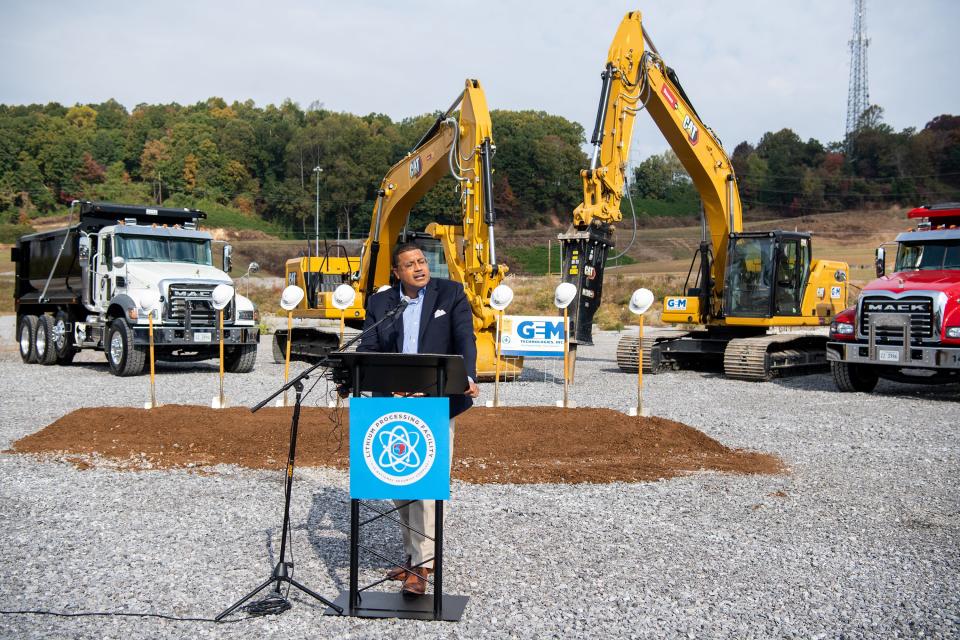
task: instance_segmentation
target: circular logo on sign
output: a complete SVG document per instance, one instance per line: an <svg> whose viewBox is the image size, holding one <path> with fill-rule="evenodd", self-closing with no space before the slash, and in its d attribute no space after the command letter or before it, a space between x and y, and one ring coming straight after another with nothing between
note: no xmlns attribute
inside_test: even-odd
<svg viewBox="0 0 960 640"><path fill-rule="evenodd" d="M393 412L382 415L368 427L363 440L363 454L367 467L376 478L385 483L397 486L409 485L423 478L432 467L436 456L436 444L432 433L423 420L412 414L404 412Z"/></svg>

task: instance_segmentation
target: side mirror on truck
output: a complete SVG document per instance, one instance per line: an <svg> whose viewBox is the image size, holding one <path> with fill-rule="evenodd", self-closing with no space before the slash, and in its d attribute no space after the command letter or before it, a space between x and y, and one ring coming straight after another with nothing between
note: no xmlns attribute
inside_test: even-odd
<svg viewBox="0 0 960 640"><path fill-rule="evenodd" d="M111 262L113 269L122 269L125 265L125 259L121 256L114 256Z"/></svg>
<svg viewBox="0 0 960 640"><path fill-rule="evenodd" d="M875 264L876 274L878 278L883 277L885 273L885 250L883 246L876 248L876 253Z"/></svg>
<svg viewBox="0 0 960 640"><path fill-rule="evenodd" d="M91 239L87 236L81 236L78 240L78 257L80 262L85 263L90 259Z"/></svg>
<svg viewBox="0 0 960 640"><path fill-rule="evenodd" d="M230 273L232 269L232 246L228 244L225 244L222 251L222 270L227 273Z"/></svg>

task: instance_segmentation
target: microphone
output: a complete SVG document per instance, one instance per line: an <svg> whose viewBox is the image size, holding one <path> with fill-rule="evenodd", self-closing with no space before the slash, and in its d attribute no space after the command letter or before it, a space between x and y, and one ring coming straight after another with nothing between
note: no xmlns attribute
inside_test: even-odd
<svg viewBox="0 0 960 640"><path fill-rule="evenodd" d="M386 314L391 316L403 313L404 310L406 309L410 302L408 299L401 298L400 303L392 310Z"/></svg>
<svg viewBox="0 0 960 640"><path fill-rule="evenodd" d="M409 299L402 299L397 306L385 313L383 317L357 335L338 349L330 352L331 355L344 352L351 346L377 329L380 325L401 313L406 309L409 304ZM345 375L347 370L342 370L338 368L334 368L331 374L331 379L337 384L339 392L349 382ZM329 358L323 359L328 362L330 366L335 366L335 361L331 362Z"/></svg>
<svg viewBox="0 0 960 640"><path fill-rule="evenodd" d="M362 339L365 336L371 333L379 326L383 323L401 313L406 309L409 304L409 299L402 299L397 306L385 313L382 318L353 338L338 349L331 353L345 352L351 346Z"/></svg>

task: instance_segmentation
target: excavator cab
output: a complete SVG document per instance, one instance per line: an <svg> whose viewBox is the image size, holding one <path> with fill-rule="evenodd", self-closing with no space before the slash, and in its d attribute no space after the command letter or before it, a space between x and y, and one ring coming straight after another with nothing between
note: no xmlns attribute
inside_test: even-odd
<svg viewBox="0 0 960 640"><path fill-rule="evenodd" d="M804 291L810 269L811 255L810 234L773 231L766 232L730 234L728 254L729 258L724 290L724 317L737 317L771 318L775 316L800 316Z"/></svg>

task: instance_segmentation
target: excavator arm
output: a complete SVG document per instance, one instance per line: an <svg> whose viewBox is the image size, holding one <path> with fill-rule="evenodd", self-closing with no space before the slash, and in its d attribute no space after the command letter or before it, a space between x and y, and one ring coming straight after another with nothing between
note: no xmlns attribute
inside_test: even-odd
<svg viewBox="0 0 960 640"><path fill-rule="evenodd" d="M702 202L704 231L700 251L702 271L700 279L701 298L700 321L705 322L719 314L723 293L729 234L742 232L742 208L734 170L731 162L712 130L704 124L687 97L674 71L665 64L644 29L644 39L650 49L643 53L641 88L643 103L654 122L690 176Z"/></svg>
<svg viewBox="0 0 960 640"><path fill-rule="evenodd" d="M363 246L356 287L365 299L374 293L377 287L389 283L392 266L390 262L393 247L408 220L411 209L436 183L448 173L448 154L458 136L458 122L449 115L459 102L460 98L443 116L438 118L429 132L404 158L392 166L383 179L377 192L377 198L368 236Z"/></svg>
<svg viewBox="0 0 960 640"><path fill-rule="evenodd" d="M613 38L602 77L601 97L591 143L593 147L590 168L582 171L584 200L574 211L572 228L560 237L563 246L564 280L579 285L572 326L577 342L592 343L592 318L601 301L603 274L608 252L614 245L614 226L621 218L620 206L625 185L631 139L636 114L646 109L691 177L702 199L704 208L704 232L701 244L701 309L703 321L720 309L728 234L740 231L742 226L740 200L732 165L712 131L704 125L683 90L674 71L665 65L642 25L641 12L635 11L626 14Z"/></svg>
<svg viewBox="0 0 960 640"><path fill-rule="evenodd" d="M341 311L333 306L332 293L336 285L349 281L358 294L346 314L355 325L363 318L366 299L390 281L392 252L408 221L411 209L448 173L457 181L462 218L459 225L430 224L425 232L440 241L451 280L462 283L472 311L478 351L477 373L480 379L492 378L495 370L495 314L489 303L492 291L508 272L507 266L497 264L493 230L496 218L492 192L492 157L495 152L490 115L483 89L477 80L467 79L464 90L404 157L390 168L380 184L368 234L358 258L303 258L287 262L288 282L307 281L307 273L320 273L311 281L324 283L312 306L308 295L294 315L313 318L339 318ZM504 359L501 368L507 375L519 373L523 359ZM314 331L303 330L301 342L319 343L327 338ZM313 355L321 353L323 345L298 350ZM296 331L292 345L297 346Z"/></svg>
<svg viewBox="0 0 960 640"><path fill-rule="evenodd" d="M474 314L474 328L478 331L491 326L496 320L489 303L492 289L498 285L507 271L507 267L497 264L493 231L495 214L492 192L491 163L495 148L492 137L492 126L485 96L478 80L469 79L464 91L407 155L390 169L381 183L368 237L361 260L358 289L369 297L378 287L389 282L393 246L407 222L411 208L445 175L452 174L459 184L462 223L458 226L431 223L426 232L442 241L451 279L462 283ZM460 106L459 121L450 116Z"/></svg>
<svg viewBox="0 0 960 640"><path fill-rule="evenodd" d="M575 209L573 225L578 230L588 229L591 225L608 226L621 220L620 205L624 188L633 128L640 98L639 85L642 70L643 38L639 12L630 12L622 21L612 42L602 76L601 96L591 141L593 147L590 168L580 172L583 183L583 202Z"/></svg>

